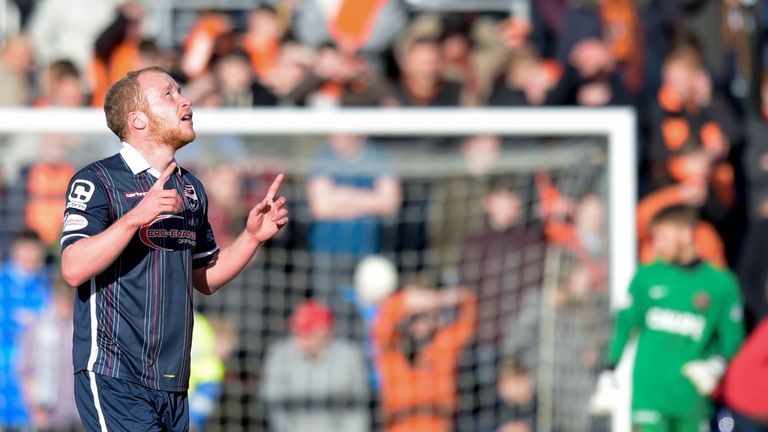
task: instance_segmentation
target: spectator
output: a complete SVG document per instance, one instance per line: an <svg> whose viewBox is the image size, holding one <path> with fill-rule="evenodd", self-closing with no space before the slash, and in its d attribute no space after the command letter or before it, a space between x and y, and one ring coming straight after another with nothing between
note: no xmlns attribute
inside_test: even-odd
<svg viewBox="0 0 768 432"><path fill-rule="evenodd" d="M37 431L60 432L73 432L82 430L79 415L72 395L74 391L74 377L72 373L73 295L71 288L58 278L53 285L52 303L24 333L21 339L19 357L23 360L20 365L19 375L24 393L24 398L33 426Z"/></svg>
<svg viewBox="0 0 768 432"><path fill-rule="evenodd" d="M687 205L700 209L704 207L706 202L711 200L711 195L703 181L687 181L689 182L664 187L644 197L639 203L637 209L637 229L640 252L640 262L649 264L657 258L657 252L654 243L651 238L651 223L655 216L665 209L679 205ZM698 220L694 232L694 245L697 255L702 259L719 267L727 266L724 243L721 236L713 225L705 220ZM707 157L699 154L696 161L693 156L688 156L691 166L695 163L699 164L706 171L708 166Z"/></svg>
<svg viewBox="0 0 768 432"><path fill-rule="evenodd" d="M31 103L32 97L32 90L29 84L30 75L35 64L35 59L32 45L28 39L22 35L17 35L6 40L2 50L2 55L0 58L0 106L25 106Z"/></svg>
<svg viewBox="0 0 768 432"><path fill-rule="evenodd" d="M380 388L380 372L377 352L373 334L373 330L381 305L396 289L398 285L398 278L397 271L393 262L381 255L369 255L361 260L355 267L354 280L354 285L345 293L348 301L354 304L363 321L365 328L365 337L363 342L369 373L370 388L373 393L372 402L376 403Z"/></svg>
<svg viewBox="0 0 768 432"><path fill-rule="evenodd" d="M22 384L18 371L23 362L20 356L20 338L23 332L35 322L51 304L51 287L47 270L44 265L44 248L39 238L34 232L26 231L16 235L10 247L10 260L0 268L0 354L0 377L5 378L0 383L0 428L28 428L32 426L32 420L23 400Z"/></svg>
<svg viewBox="0 0 768 432"><path fill-rule="evenodd" d="M221 96L217 86L217 81L212 73L208 72L200 76L187 82L185 86L185 91L187 96L192 102L194 107L213 108L219 108L222 104Z"/></svg>
<svg viewBox="0 0 768 432"><path fill-rule="evenodd" d="M557 81L558 73L556 69L547 66L535 52L533 47L527 46L517 50L511 55L505 72L501 80L494 88L487 103L492 106L537 106L542 105L546 102L548 94Z"/></svg>
<svg viewBox="0 0 768 432"><path fill-rule="evenodd" d="M286 95L284 101L289 104L310 106L317 107L393 105L397 103L392 97L380 78L376 76L371 68L361 56L342 52L332 45L325 45L318 50L312 70L306 74L301 82Z"/></svg>
<svg viewBox="0 0 768 432"><path fill-rule="evenodd" d="M482 200L488 189L488 178L494 170L501 155L502 147L501 139L494 135L483 134L468 137L462 140L460 147L463 165L457 175L447 178L431 187L425 194L429 213L426 218L429 222L427 226L429 233L428 243L436 255L434 264L438 266L440 272L444 274L457 272L457 264L461 257L462 245L470 234L482 229L484 221L479 216L482 211ZM413 205L415 199L408 202Z"/></svg>
<svg viewBox="0 0 768 432"><path fill-rule="evenodd" d="M562 76L549 94L547 100L549 104L560 105L600 106L629 104L631 101L622 81L616 70L616 60L610 46L600 38L587 38L577 42L569 52Z"/></svg>
<svg viewBox="0 0 768 432"><path fill-rule="evenodd" d="M452 424L458 401L458 379L457 368L460 353L473 334L477 312L475 296L465 288L446 288L440 291L416 284L411 284L385 301L382 305L374 326L374 335L379 357L382 390L381 397L386 432L426 431L435 432L447 432L452 430Z"/></svg>
<svg viewBox="0 0 768 432"><path fill-rule="evenodd" d="M499 416L495 432L535 432L537 416L536 408L535 377L511 359L508 359L501 364L498 381Z"/></svg>
<svg viewBox="0 0 768 432"><path fill-rule="evenodd" d="M600 318L607 309L607 294L597 293L591 282L588 268L584 265L579 257L568 252L563 252L559 259L559 270L556 285L552 290L529 290L523 300L521 312L509 327L504 345L505 355L510 357L530 378L537 377L542 364L540 360L540 344L545 343L557 348L557 355L549 359L548 372L552 373L551 382L556 384L558 390L553 392L552 404L554 424L552 429L560 431L586 431L588 425L587 402L593 390L602 351L608 335L600 332L606 328ZM554 340L542 341L540 326L552 326L551 334Z"/></svg>
<svg viewBox="0 0 768 432"><path fill-rule="evenodd" d="M487 227L470 235L462 246L461 267L461 280L478 298L480 316L476 336L479 341L490 347L497 346L510 320L520 311L521 302L527 290L540 288L543 266L544 240L541 228L534 223L526 224L527 207L525 186L507 177L500 177L493 180L488 192L483 197L482 206L488 221Z"/></svg>
<svg viewBox="0 0 768 432"><path fill-rule="evenodd" d="M276 73L280 50L280 41L283 35L284 31L274 8L264 3L260 4L248 14L246 31L242 36L242 47L249 57L251 67L253 72L258 79L263 80Z"/></svg>
<svg viewBox="0 0 768 432"><path fill-rule="evenodd" d="M85 102L85 96L83 90L83 85L80 72L75 64L69 60L59 60L50 64L44 71L40 86L41 94L33 105L36 107L62 107L73 108L82 107Z"/></svg>
<svg viewBox="0 0 768 432"><path fill-rule="evenodd" d="M261 396L268 406L270 425L275 432L289 432L309 430L320 432L360 432L369 430L370 420L367 408L367 381L364 356L361 349L347 341L333 338L333 315L327 307L310 300L300 305L291 316L291 337L279 341L268 350Z"/></svg>
<svg viewBox="0 0 768 432"><path fill-rule="evenodd" d="M205 11L187 34L183 46L183 51L180 62L181 71L191 80L199 77L209 70L210 63L216 55L222 54L234 48L234 44L228 39L232 39L234 25L227 14L217 11Z"/></svg>
<svg viewBox="0 0 768 432"><path fill-rule="evenodd" d="M475 293L479 306L477 329L468 364L474 378L467 393L474 393L472 406L461 407L475 414L473 422L479 429L490 427L489 423L481 426L483 405L496 393L496 377L490 372L499 369L500 345L509 326L522 311L522 300L530 290L540 290L544 271L545 242L541 227L534 223L526 223L527 201L526 183L507 177L500 176L493 180L482 201L482 206L488 219L487 227L473 233L464 242L460 264L461 281Z"/></svg>
<svg viewBox="0 0 768 432"><path fill-rule="evenodd" d="M195 323L193 330L190 366L189 406L190 416L190 431L203 431L219 401L226 372L225 362L231 354L236 344L236 334L232 323L224 319L213 317L209 319L196 311L194 319Z"/></svg>
<svg viewBox="0 0 768 432"><path fill-rule="evenodd" d="M535 28L533 33L540 33L536 44L541 50L542 55L546 57L554 57L555 51L570 8L573 4L568 0L539 0L535 2L531 2L533 6L533 16Z"/></svg>
<svg viewBox="0 0 768 432"><path fill-rule="evenodd" d="M78 144L77 137L63 135L47 134L40 137L39 144L40 160L25 167L21 170L18 182L24 187L25 205L25 221L27 228L36 232L47 247L53 246L60 237L66 201L68 182L75 173L75 167L66 160L67 150Z"/></svg>
<svg viewBox="0 0 768 432"><path fill-rule="evenodd" d="M231 51L224 54L215 60L213 68L222 107L238 107L243 108L255 106L272 106L277 104L278 100L276 96L259 82L253 75L247 55L241 51Z"/></svg>
<svg viewBox="0 0 768 432"><path fill-rule="evenodd" d="M607 250L608 246L605 205L600 197L593 193L589 193L576 201L572 198L564 196L552 182L546 172L540 172L535 175L536 184L541 198L541 213L545 220L544 231L548 242L564 248L580 258L589 271L591 284L597 291L603 291L607 289Z"/></svg>
<svg viewBox="0 0 768 432"><path fill-rule="evenodd" d="M568 5L561 1L544 0L540 5L546 27L554 29L558 34L556 57L565 65L573 54L572 50L586 40L596 38L604 41L616 64L616 72L623 87L632 95L654 91L658 88L660 63L667 50L668 40L673 28L675 2L667 2L656 0L638 2L629 0L589 0ZM557 17L553 15L558 11L565 12Z"/></svg>
<svg viewBox="0 0 768 432"><path fill-rule="evenodd" d="M146 66L157 66L157 63L149 64L142 64L142 54L147 54L149 50L147 46L141 47L142 43L141 24L146 12L141 2L137 0L129 0L120 6L114 19L99 35L94 45L94 56L91 68L93 90L92 105L98 107L103 105L105 96L109 86L130 71L139 69Z"/></svg>
<svg viewBox="0 0 768 432"><path fill-rule="evenodd" d="M350 285L353 268L357 260L366 255L380 252L382 229L380 218L396 214L401 202L401 188L387 155L378 147L364 137L349 135L331 135L328 145L323 147L316 156L311 176L307 183L307 199L312 220L309 230L309 248L313 255L313 286L315 298L336 308L346 304L336 297L343 287ZM348 324L350 316L355 316L354 310L343 310L336 313L341 325L337 329L344 335L359 331L358 326Z"/></svg>
<svg viewBox="0 0 768 432"><path fill-rule="evenodd" d="M346 53L361 51L372 59L387 50L406 25L408 18L406 4L399 0L344 0L336 3L336 7L329 7L321 0L308 0L302 2L295 19L294 31L300 42L314 48L331 41Z"/></svg>
<svg viewBox="0 0 768 432"><path fill-rule="evenodd" d="M743 247L738 265L738 275L743 296L745 300L746 319L749 324L758 323L768 317L768 294L765 289L768 282L768 268L765 264L765 258L767 253L766 246L768 242L768 220L761 220L752 224L745 237Z"/></svg>
<svg viewBox="0 0 768 432"><path fill-rule="evenodd" d="M768 144L763 140L768 132L768 68L763 73L762 77L759 106L747 112L745 132L745 149L742 161L746 176L748 196L748 219L752 223L768 219Z"/></svg>
<svg viewBox="0 0 768 432"><path fill-rule="evenodd" d="M754 44L760 36L757 23L760 15L760 3L738 0L687 0L680 3L682 15L678 22L679 30L689 34L702 49L702 59L712 73L717 87L729 88L736 97L743 98L748 96L755 64L761 64L755 56L756 50Z"/></svg>
<svg viewBox="0 0 768 432"><path fill-rule="evenodd" d="M414 17L409 26L393 47L393 52L396 59L402 59L410 46L416 41L426 39L433 39L439 44L441 60L440 76L446 81L462 83L460 105L475 106L486 100L490 92L492 83L503 65L509 49L509 42L499 36L501 26L493 16L464 13L457 13L441 15L424 13Z"/></svg>
<svg viewBox="0 0 768 432"><path fill-rule="evenodd" d="M298 103L293 96L288 95L303 82L314 67L316 55L313 50L298 43L287 41L281 45L276 67L276 72L265 78L264 84L271 90L282 100L284 104L294 104Z"/></svg>
<svg viewBox="0 0 768 432"><path fill-rule="evenodd" d="M39 64L48 64L59 59L65 58L73 61L79 70L84 71L89 70L93 56L93 49L100 33L107 27L114 16L116 10L126 0L108 0L95 2L88 0L75 0L64 2L57 0L42 0L37 3L29 23L28 31L35 48Z"/></svg>
<svg viewBox="0 0 768 432"><path fill-rule="evenodd" d="M472 61L473 47L473 41L471 35L472 24L467 17L459 15L448 15L442 18L442 27L439 35L440 55L443 60L442 71L443 77L450 80L464 83L465 94L462 99L464 105L477 105L479 89L479 84Z"/></svg>
<svg viewBox="0 0 768 432"><path fill-rule="evenodd" d="M394 89L394 95L400 105L405 106L459 106L462 89L462 83L447 80L442 77L443 60L438 39L427 37L421 37L410 42L403 50L402 56L398 59L400 68L400 75Z"/></svg>
<svg viewBox="0 0 768 432"><path fill-rule="evenodd" d="M647 155L650 167L650 190L654 189L672 182L683 182L699 175L700 167L689 161L686 155L701 151L708 157L709 178L703 179L711 185L713 196L720 204L720 214L726 214L735 202L734 171L728 160L731 145L738 137L738 127L727 108L713 93L712 84L704 69L697 49L689 44L682 44L675 47L666 57L663 68L663 80L657 98L648 110L646 121L649 125ZM705 214L707 219L715 223L722 219L723 215Z"/></svg>
<svg viewBox="0 0 768 432"><path fill-rule="evenodd" d="M247 218L247 203L243 202L243 176L240 168L225 164L220 164L206 169L203 179L211 186L207 188L209 200L208 218L219 245L224 247L232 243L244 226L244 222Z"/></svg>

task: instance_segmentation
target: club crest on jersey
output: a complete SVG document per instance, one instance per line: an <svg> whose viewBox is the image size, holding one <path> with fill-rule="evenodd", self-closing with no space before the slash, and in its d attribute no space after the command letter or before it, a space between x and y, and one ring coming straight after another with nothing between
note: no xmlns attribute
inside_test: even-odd
<svg viewBox="0 0 768 432"><path fill-rule="evenodd" d="M197 210L199 204L199 200L193 185L184 184L184 194L188 202L190 207L193 211Z"/></svg>
<svg viewBox="0 0 768 432"><path fill-rule="evenodd" d="M196 234L194 230L183 229L186 225L183 216L164 214L156 216L153 221L142 226L139 231L139 238L145 245L153 249L163 251L172 251L190 248L195 246L196 242Z"/></svg>
<svg viewBox="0 0 768 432"><path fill-rule="evenodd" d="M702 311L708 309L711 305L711 299L708 293L701 292L694 295L693 303L697 310Z"/></svg>

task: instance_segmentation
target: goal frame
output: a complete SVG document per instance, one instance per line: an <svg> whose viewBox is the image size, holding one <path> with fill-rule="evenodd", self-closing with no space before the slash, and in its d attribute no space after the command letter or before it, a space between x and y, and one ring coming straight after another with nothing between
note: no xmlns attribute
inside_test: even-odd
<svg viewBox="0 0 768 432"><path fill-rule="evenodd" d="M455 136L481 134L495 134L511 136L574 137L601 136L607 139L608 211L610 286L611 308L615 310L626 302L628 286L636 267L637 257L636 231L637 169L636 113L630 107L588 108L381 108L306 109L278 107L251 109L196 109L194 117L197 134L285 135L306 136L334 133L362 133L380 136ZM102 110L96 109L58 109L0 108L0 134L74 133L91 135L109 133ZM621 416L614 416L613 431L629 431L629 422Z"/></svg>

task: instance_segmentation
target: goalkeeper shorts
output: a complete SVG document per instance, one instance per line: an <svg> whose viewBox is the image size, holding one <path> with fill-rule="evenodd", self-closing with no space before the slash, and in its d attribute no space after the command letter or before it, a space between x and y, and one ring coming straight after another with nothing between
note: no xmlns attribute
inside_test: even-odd
<svg viewBox="0 0 768 432"><path fill-rule="evenodd" d="M645 409L634 409L632 412L632 432L709 432L710 430L708 413L702 412L696 415L682 416L674 416L664 415L657 411Z"/></svg>

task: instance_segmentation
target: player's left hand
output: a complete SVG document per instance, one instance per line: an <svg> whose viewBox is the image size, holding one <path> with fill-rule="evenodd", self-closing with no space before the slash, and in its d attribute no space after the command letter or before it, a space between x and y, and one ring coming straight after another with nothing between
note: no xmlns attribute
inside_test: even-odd
<svg viewBox="0 0 768 432"><path fill-rule="evenodd" d="M620 396L622 391L614 370L605 370L599 375L595 391L591 396L588 405L588 410L591 415L600 416L608 416L613 415L619 411L620 407Z"/></svg>
<svg viewBox="0 0 768 432"><path fill-rule="evenodd" d="M279 174L275 179L269 189L264 199L255 206L249 213L246 226L246 230L256 241L265 242L271 238L284 226L289 222L288 211L283 207L286 202L286 197L281 197L275 201L275 197L284 179L284 174Z"/></svg>

